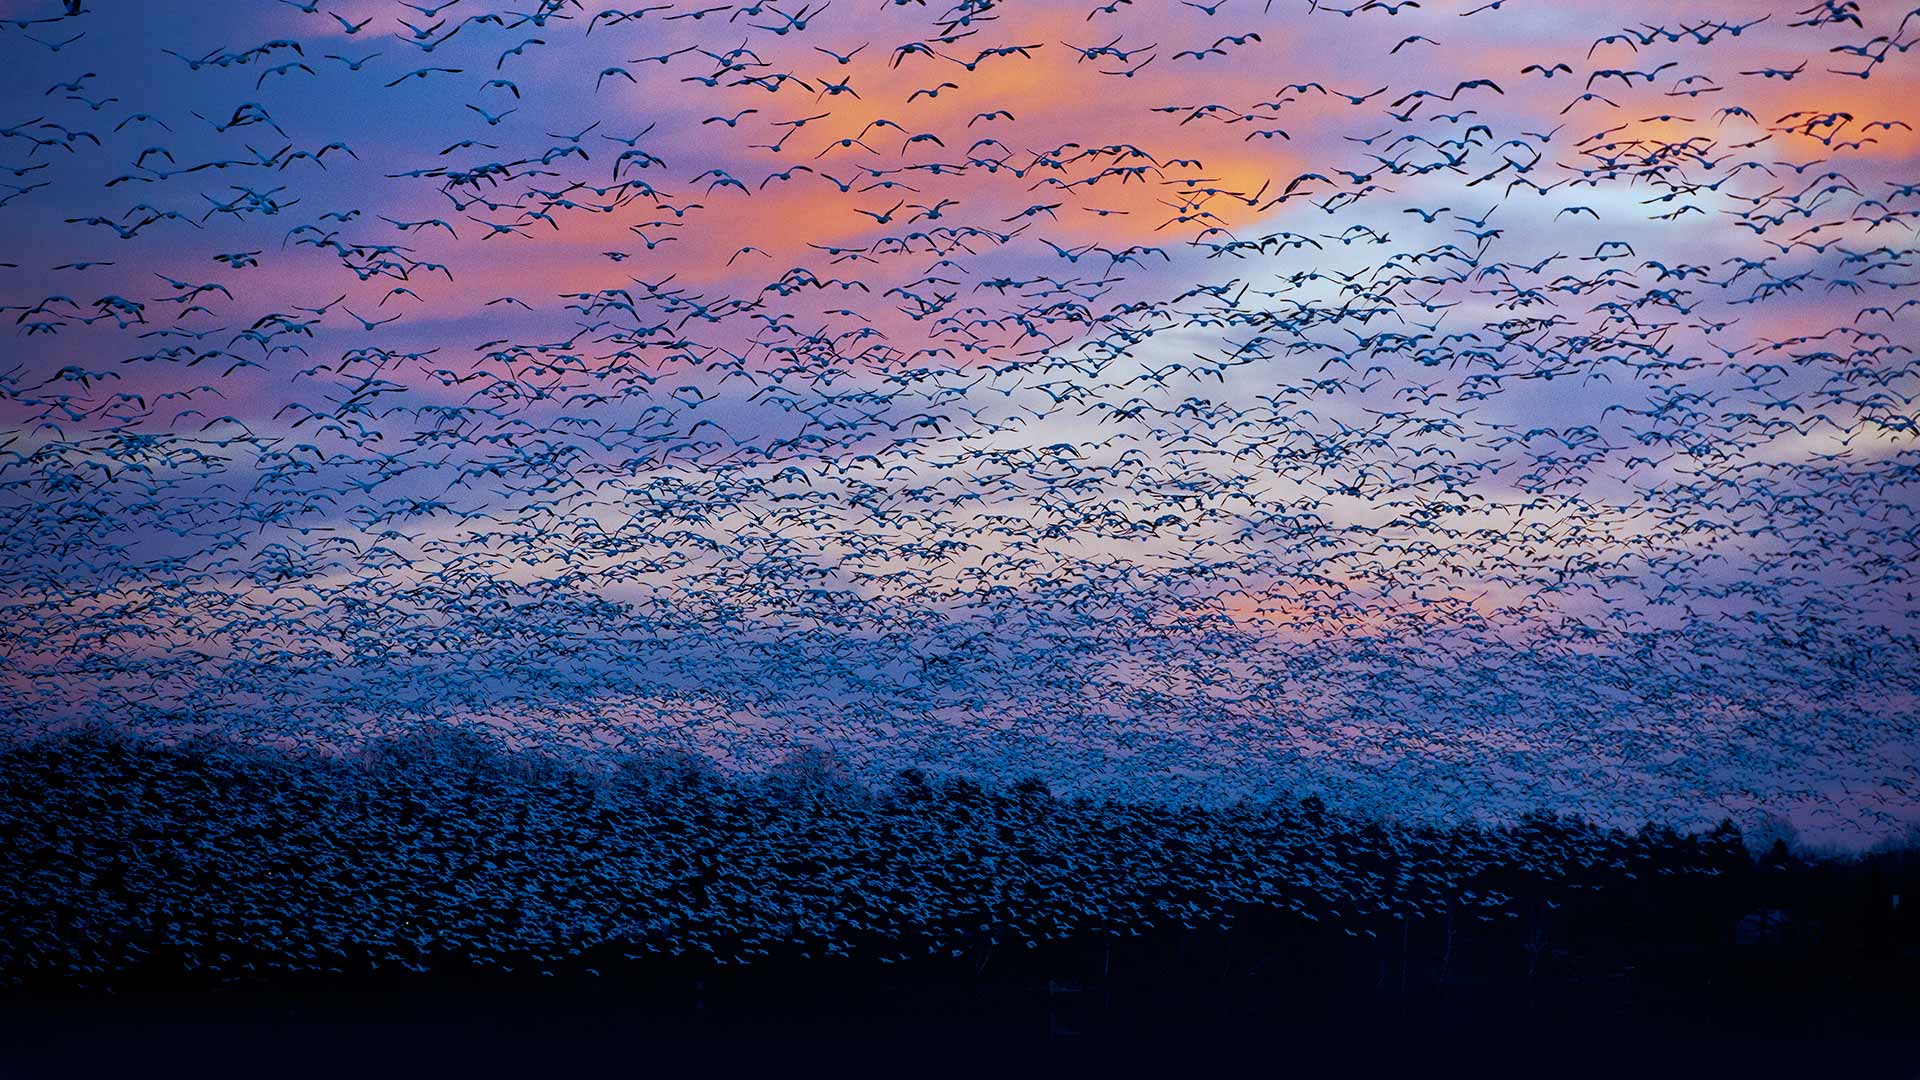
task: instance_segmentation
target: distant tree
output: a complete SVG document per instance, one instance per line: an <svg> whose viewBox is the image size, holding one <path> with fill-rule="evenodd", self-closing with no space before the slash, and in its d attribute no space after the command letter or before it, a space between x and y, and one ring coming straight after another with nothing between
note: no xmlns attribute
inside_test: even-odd
<svg viewBox="0 0 1920 1080"><path fill-rule="evenodd" d="M1040 800L1051 800L1052 794L1049 785L1041 778L1034 776L1029 776L1018 781L1013 785L1012 790L1015 794L1025 799Z"/></svg>
<svg viewBox="0 0 1920 1080"><path fill-rule="evenodd" d="M926 773L918 768L908 768L900 771L895 777L891 789L891 794L895 800L906 803L920 803L930 800L934 794L933 787Z"/></svg>
<svg viewBox="0 0 1920 1080"><path fill-rule="evenodd" d="M1797 854L1802 846L1799 832L1790 820L1780 814L1768 813L1743 834L1750 850L1757 856L1771 856L1775 848L1787 853Z"/></svg>
<svg viewBox="0 0 1920 1080"><path fill-rule="evenodd" d="M954 777L947 780L943 786L942 794L950 802L963 806L971 807L980 805L985 799L985 792L978 784L964 777Z"/></svg>
<svg viewBox="0 0 1920 1080"><path fill-rule="evenodd" d="M845 793L852 788L852 776L844 761L831 748L816 746L802 746L791 750L770 769L765 780L768 788L782 800L795 801L809 794L830 790Z"/></svg>
<svg viewBox="0 0 1920 1080"><path fill-rule="evenodd" d="M711 762L700 754L678 747L665 747L623 758L614 769L615 776L621 781L652 793L683 793L697 789L716 779Z"/></svg>
<svg viewBox="0 0 1920 1080"><path fill-rule="evenodd" d="M362 763L370 766L403 768L428 766L471 772L490 766L498 768L506 757L505 748L498 738L484 731L437 722L426 722L406 732L373 740L364 745L357 756ZM517 760L531 755L511 755Z"/></svg>

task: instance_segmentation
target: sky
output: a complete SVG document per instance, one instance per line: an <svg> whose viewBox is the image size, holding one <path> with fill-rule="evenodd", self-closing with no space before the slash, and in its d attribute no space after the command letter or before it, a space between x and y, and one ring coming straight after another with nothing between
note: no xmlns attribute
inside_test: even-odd
<svg viewBox="0 0 1920 1080"><path fill-rule="evenodd" d="M424 721L485 725L516 741L582 755L690 750L748 772L816 746L872 777L911 765L1129 798L1219 800L1306 791L1401 817L1500 817L1542 806L1627 823L1777 815L1837 842L1866 842L1917 814L1915 296L1920 17L1871 4L1320 2L638 5L233 1L93 7L0 0L0 308L14 336L0 363L0 717L22 734L89 720L334 750Z"/></svg>

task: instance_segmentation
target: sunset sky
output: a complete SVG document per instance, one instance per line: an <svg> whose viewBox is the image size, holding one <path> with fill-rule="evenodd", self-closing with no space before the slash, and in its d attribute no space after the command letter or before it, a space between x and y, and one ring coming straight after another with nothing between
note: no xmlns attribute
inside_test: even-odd
<svg viewBox="0 0 1920 1080"><path fill-rule="evenodd" d="M1842 840L1880 836L1916 815L1920 710L1916 232L1920 18L1883 4L1564 2L993 3L519 4L264 1L83 6L0 0L0 304L14 333L0 371L0 718L23 732L92 719L333 749L426 719L483 724L556 749L692 749L744 770L820 745L874 776L915 763L1144 798L1229 798L1286 788L1414 815L1506 814L1542 805L1626 821L1773 814Z"/></svg>

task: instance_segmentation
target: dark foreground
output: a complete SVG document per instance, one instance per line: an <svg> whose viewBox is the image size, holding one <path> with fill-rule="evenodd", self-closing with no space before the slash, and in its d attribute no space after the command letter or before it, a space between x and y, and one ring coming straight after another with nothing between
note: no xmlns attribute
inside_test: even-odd
<svg viewBox="0 0 1920 1080"><path fill-rule="evenodd" d="M171 748L90 734L0 753L0 1077L148 1071L257 1075L438 1072L450 1066L537 1068L752 1061L802 1068L801 1054L880 1044L883 1055L832 1059L896 1070L990 1058L1009 1068L1038 1056L1177 1055L1199 1076L1196 1055L1255 1061L1262 1074L1305 1064L1365 1075L1920 1076L1920 857L1896 847L1845 860L1804 860L1780 845L1755 857L1729 825L1704 835L1614 831L1543 815L1506 830L1437 830L1352 820L1294 798L1211 811L1056 800L1035 783L1000 792L911 774L881 793L840 782L820 762L750 785L656 760L591 778L455 739L389 747L361 762L292 761L217 744Z"/></svg>
<svg viewBox="0 0 1920 1080"><path fill-rule="evenodd" d="M420 995L397 990L350 995L288 993L131 995L116 999L10 1000L0 1026L3 1077L122 1075L273 1076L448 1075L448 1070L615 1069L618 1075L652 1075L657 1068L781 1068L903 1074L992 1066L1020 1076L1032 1067L1151 1063L1175 1076L1253 1066L1261 1076L1323 1071L1341 1076L1914 1077L1920 1054L1910 999L1901 1012L1888 1001L1856 1011L1863 999L1776 998L1730 1015L1731 999L1670 1001L1649 997L1627 1004L1576 993L1533 1002L1483 992L1401 998L1335 994L1314 1003L1201 1015L1201 1001L1172 989L1136 999L1084 989L1076 1002L1035 987L1019 992L963 988L882 1000L878 986L855 1001L802 988L800 998L772 1005L711 993L700 1011L618 991L552 988L543 993L461 992Z"/></svg>
<svg viewBox="0 0 1920 1080"><path fill-rule="evenodd" d="M1324 1072L1341 1076L1912 1077L1920 1074L1915 995L1880 988L1788 985L1791 963L1757 980L1676 983L1669 973L1611 984L1539 983L1531 995L1487 985L1408 991L1314 987L1297 973L1261 992L1231 991L1211 974L1180 966L1138 970L1132 978L1059 980L975 979L954 971L901 977L850 974L827 965L704 979L510 987L429 983L328 991L269 989L76 995L13 995L0 1006L0 1077L119 1075L276 1076L449 1075L450 1070L617 1070L616 1075L650 1075L659 1068L831 1070L894 1075L986 1068L1012 1071L1151 1065L1154 1072L1200 1076L1252 1067L1259 1076Z"/></svg>

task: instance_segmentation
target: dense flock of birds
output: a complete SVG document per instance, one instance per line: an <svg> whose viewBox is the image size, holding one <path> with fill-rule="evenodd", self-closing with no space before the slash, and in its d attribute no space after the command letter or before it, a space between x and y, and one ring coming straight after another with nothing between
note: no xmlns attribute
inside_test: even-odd
<svg viewBox="0 0 1920 1080"><path fill-rule="evenodd" d="M978 0L785 0L594 9L576 0L331 0L114 6L9 4L0 23L0 310L14 334L0 373L0 719L22 735L98 719L166 737L213 733L248 744L337 753L426 721L487 728L558 755L677 749L747 774L811 746L871 779L911 766L994 781L1037 773L1060 791L1215 803L1279 788L1410 820L1576 808L1603 820L1705 821L1772 810L1837 831L1884 833L1916 805L1920 699L1916 244L1920 12L1844 0L1708 4L1282 0L1076 5Z"/></svg>
<svg viewBox="0 0 1920 1080"><path fill-rule="evenodd" d="M1565 933L1567 920L1599 902L1682 886L1753 866L1737 829L1608 831L1579 820L1531 815L1496 829L1427 827L1357 820L1283 793L1218 808L1056 798L1034 777L990 788L907 769L877 789L853 782L824 753L804 753L755 779L720 777L689 756L631 757L610 772L588 773L461 734L419 732L371 743L357 757L296 759L213 740L170 747L90 731L0 752L0 852L0 985L105 987L458 976L531 979L690 973L768 962L856 961L871 971L902 964L977 977L991 964L1066 963L1078 949L1160 945L1190 935L1243 934L1245 964L1272 962L1257 942L1293 937L1361 948L1397 945L1412 924L1453 947Z"/></svg>

